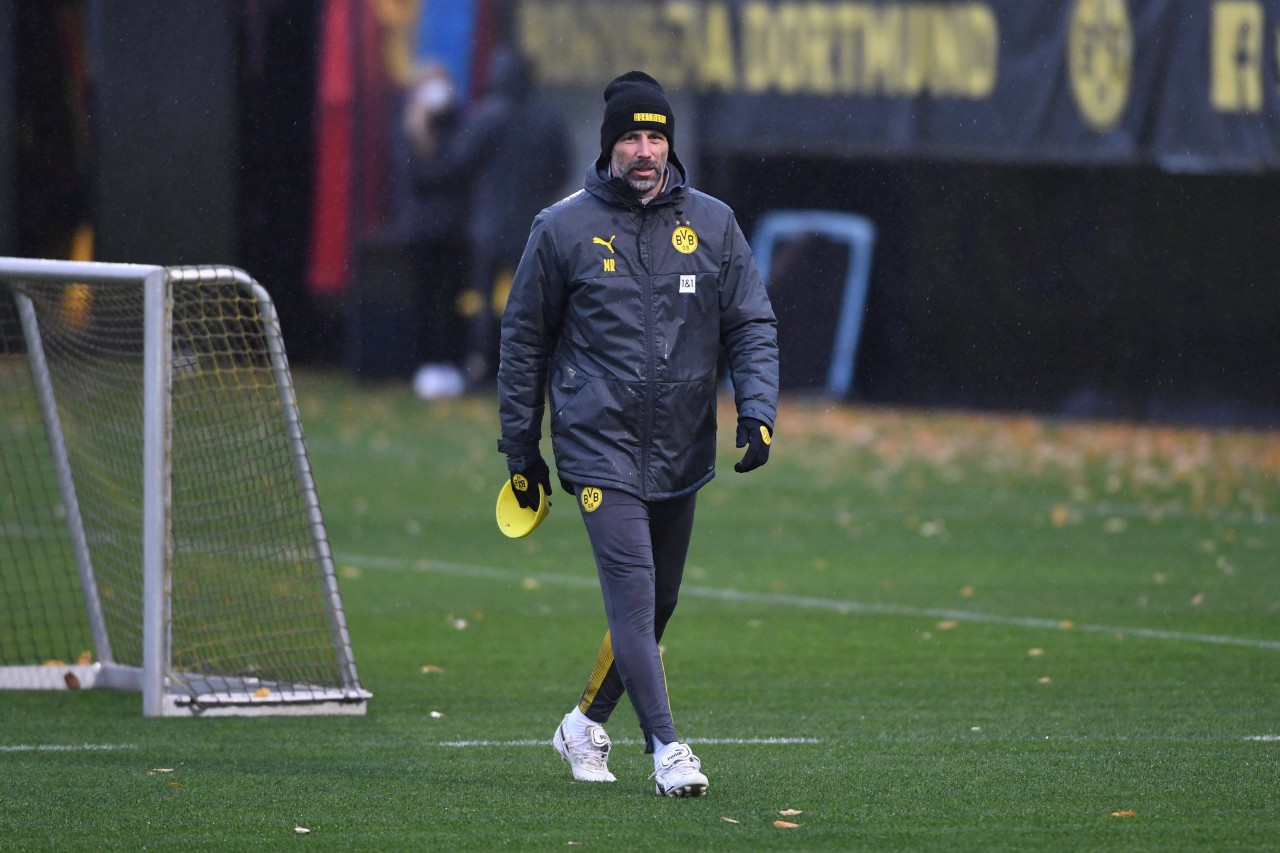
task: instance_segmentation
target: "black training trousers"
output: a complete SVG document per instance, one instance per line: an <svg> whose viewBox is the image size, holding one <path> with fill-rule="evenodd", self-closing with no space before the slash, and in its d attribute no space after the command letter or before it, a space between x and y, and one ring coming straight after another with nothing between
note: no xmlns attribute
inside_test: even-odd
<svg viewBox="0 0 1280 853"><path fill-rule="evenodd" d="M623 492L589 486L577 488L579 504L595 556L609 626L578 708L591 720L606 723L625 691L638 716L647 752L653 751L652 736L667 744L677 739L666 687L666 680L658 643L677 603L695 515L696 493L666 501L648 502Z"/></svg>

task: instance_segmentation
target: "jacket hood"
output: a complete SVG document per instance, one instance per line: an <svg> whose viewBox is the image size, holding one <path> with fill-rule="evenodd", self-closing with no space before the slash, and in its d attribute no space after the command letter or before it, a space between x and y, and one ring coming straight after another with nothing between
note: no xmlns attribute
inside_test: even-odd
<svg viewBox="0 0 1280 853"><path fill-rule="evenodd" d="M585 190L608 204L618 207L629 208L639 204L639 199L623 179L609 175L609 161L603 154L588 168L584 185ZM682 199L685 193L687 182L687 174L683 165L673 151L668 154L668 181L662 191L650 204L659 204Z"/></svg>

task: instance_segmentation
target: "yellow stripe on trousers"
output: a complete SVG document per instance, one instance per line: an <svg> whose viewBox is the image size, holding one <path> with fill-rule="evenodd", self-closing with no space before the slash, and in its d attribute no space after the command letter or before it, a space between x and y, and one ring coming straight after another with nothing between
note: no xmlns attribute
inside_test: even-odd
<svg viewBox="0 0 1280 853"><path fill-rule="evenodd" d="M595 698L614 660L610 633L606 631L594 666L579 704L579 710L585 714Z"/></svg>
<svg viewBox="0 0 1280 853"><path fill-rule="evenodd" d="M594 701L614 661L610 632L606 631L594 666L579 704L578 708L584 715ZM663 670L664 689L666 684L665 671L665 660L660 655L660 660Z"/></svg>

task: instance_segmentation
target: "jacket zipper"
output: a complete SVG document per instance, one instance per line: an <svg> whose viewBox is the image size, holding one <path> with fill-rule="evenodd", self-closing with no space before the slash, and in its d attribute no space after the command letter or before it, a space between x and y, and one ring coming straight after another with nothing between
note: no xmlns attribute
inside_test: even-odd
<svg viewBox="0 0 1280 853"><path fill-rule="evenodd" d="M640 477L640 490L644 500L649 500L648 476L649 450L652 439L655 403L654 398L654 382L656 374L656 362L653 332L655 322L653 304L654 289L651 262L647 246L646 228L649 220L649 206L641 206L638 234L638 256L645 272L642 296L644 301L643 319L645 351L645 416L641 438Z"/></svg>

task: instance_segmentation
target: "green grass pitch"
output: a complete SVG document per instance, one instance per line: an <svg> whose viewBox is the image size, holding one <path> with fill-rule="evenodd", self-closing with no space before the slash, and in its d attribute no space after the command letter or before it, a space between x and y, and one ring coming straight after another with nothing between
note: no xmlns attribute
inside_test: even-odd
<svg viewBox="0 0 1280 853"><path fill-rule="evenodd" d="M361 677L374 696L366 718L144 720L135 693L0 693L0 850L567 850L1276 850L1280 826L1280 436L841 407L797 399L784 403L770 465L750 475L733 474L732 409L722 408L720 475L703 491L682 601L665 637L665 660L678 728L702 758L712 786L705 800L655 798L633 713L625 703L612 720L614 785L575 784L548 744L556 723L577 698L604 627L594 568L575 504L557 489L548 522L524 541L499 536L492 507L505 473L493 400L423 403L401 386L359 386L340 376L301 371L295 381Z"/></svg>

